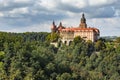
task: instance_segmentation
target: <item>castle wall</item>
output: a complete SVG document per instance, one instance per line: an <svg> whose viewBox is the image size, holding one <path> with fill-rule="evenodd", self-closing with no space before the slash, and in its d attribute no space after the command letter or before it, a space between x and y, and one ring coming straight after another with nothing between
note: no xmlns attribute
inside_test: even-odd
<svg viewBox="0 0 120 80"><path fill-rule="evenodd" d="M68 45L69 45L70 42L73 41L75 37L79 36L85 40L85 41L92 40L90 41L94 42L98 39L98 35L99 36L97 32L92 29L85 29L87 30L82 29L84 30L80 30L68 31L62 31L60 32L61 40L62 42Z"/></svg>
<svg viewBox="0 0 120 80"><path fill-rule="evenodd" d="M90 40L93 42L94 42L94 34L93 30L82 30L80 31L75 31L74 35L74 39L76 36L79 36L85 40L87 41Z"/></svg>
<svg viewBox="0 0 120 80"><path fill-rule="evenodd" d="M64 31L66 32L60 32L61 40L61 41L67 45L69 45L70 42L73 41L74 37L74 32L68 32Z"/></svg>

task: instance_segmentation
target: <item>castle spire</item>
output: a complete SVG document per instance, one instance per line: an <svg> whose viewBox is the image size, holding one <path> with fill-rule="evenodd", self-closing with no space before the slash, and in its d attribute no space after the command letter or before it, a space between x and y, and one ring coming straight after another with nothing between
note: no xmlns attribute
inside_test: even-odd
<svg viewBox="0 0 120 80"><path fill-rule="evenodd" d="M51 31L53 32L56 32L56 26L54 20L51 27Z"/></svg>
<svg viewBox="0 0 120 80"><path fill-rule="evenodd" d="M60 22L59 26L62 26L62 22Z"/></svg>
<svg viewBox="0 0 120 80"><path fill-rule="evenodd" d="M84 12L82 15L82 18L84 18Z"/></svg>
<svg viewBox="0 0 120 80"><path fill-rule="evenodd" d="M53 25L55 25L54 19L53 21Z"/></svg>
<svg viewBox="0 0 120 80"><path fill-rule="evenodd" d="M82 14L81 23L86 23L86 19L84 15L84 13Z"/></svg>
<svg viewBox="0 0 120 80"><path fill-rule="evenodd" d="M84 13L82 15L81 22L79 26L81 28L87 28L86 19Z"/></svg>

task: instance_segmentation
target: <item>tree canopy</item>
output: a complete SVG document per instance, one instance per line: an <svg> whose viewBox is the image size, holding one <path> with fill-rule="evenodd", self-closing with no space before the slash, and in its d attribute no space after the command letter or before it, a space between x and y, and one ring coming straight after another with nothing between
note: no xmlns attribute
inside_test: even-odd
<svg viewBox="0 0 120 80"><path fill-rule="evenodd" d="M19 33L12 33L0 32L0 80L120 80L120 46L118 43L116 48L116 42L113 41L111 42L100 40L94 43L90 41L85 42L84 40L79 37L76 37L73 42L69 46L62 44L61 45L61 46L56 47L50 44L49 38L49 33L42 33L44 32L37 33L33 32ZM51 40L51 41L55 41L53 40L55 39Z"/></svg>

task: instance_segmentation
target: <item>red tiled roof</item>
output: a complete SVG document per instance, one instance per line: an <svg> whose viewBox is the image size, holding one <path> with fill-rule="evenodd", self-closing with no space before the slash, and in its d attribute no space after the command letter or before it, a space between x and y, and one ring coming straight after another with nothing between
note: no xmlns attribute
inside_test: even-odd
<svg viewBox="0 0 120 80"><path fill-rule="evenodd" d="M63 29L65 29L65 27L61 26L59 26L58 29L60 31Z"/></svg>
<svg viewBox="0 0 120 80"><path fill-rule="evenodd" d="M94 31L98 33L99 33L99 30L96 28L66 28L64 29L59 30L62 31L67 31L65 32L70 31L74 32L77 31Z"/></svg>

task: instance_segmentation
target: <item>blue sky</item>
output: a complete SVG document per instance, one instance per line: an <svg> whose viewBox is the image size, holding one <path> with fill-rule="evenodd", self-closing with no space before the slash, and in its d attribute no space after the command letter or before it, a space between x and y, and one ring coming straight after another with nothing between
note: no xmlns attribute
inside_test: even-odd
<svg viewBox="0 0 120 80"><path fill-rule="evenodd" d="M62 22L64 26L69 27L78 27L80 22L81 15L84 11L87 21L88 28L89 27L95 27L99 29L101 33L100 32L101 36L120 36L120 0L0 0L0 31L13 32L50 32L50 29L53 19L56 23L56 25L59 25L59 22Z"/></svg>

